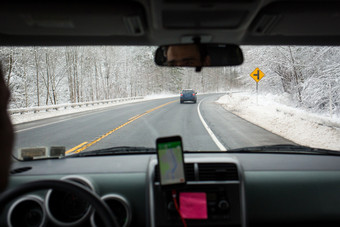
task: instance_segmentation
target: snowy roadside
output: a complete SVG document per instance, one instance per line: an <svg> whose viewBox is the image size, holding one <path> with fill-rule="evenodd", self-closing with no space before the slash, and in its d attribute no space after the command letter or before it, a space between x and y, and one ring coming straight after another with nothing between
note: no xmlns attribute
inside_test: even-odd
<svg viewBox="0 0 340 227"><path fill-rule="evenodd" d="M335 117L332 118L306 112L306 111L289 106L289 101L284 96L264 95L258 95L258 106L256 103L256 94L245 92L239 92L237 93L229 93L223 96L219 100L215 101L220 104L229 111L265 129L290 140L298 144L313 147L336 150L340 150L340 117Z"/></svg>
<svg viewBox="0 0 340 227"><path fill-rule="evenodd" d="M167 94L159 94L157 95L150 95L146 96L142 99L126 101L121 102L117 103L104 104L91 106L87 106L77 107L69 109L53 110L51 110L47 112L29 113L25 114L14 114L10 115L13 125L37 120L49 118L54 117L61 116L69 114L82 112L96 110L107 108L114 106L131 103L146 101L154 99L158 99L178 96L179 95Z"/></svg>

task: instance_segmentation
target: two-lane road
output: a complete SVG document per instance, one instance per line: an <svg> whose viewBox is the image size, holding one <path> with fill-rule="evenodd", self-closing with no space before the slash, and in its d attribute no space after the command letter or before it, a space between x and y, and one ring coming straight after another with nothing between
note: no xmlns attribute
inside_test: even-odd
<svg viewBox="0 0 340 227"><path fill-rule="evenodd" d="M192 151L217 151L223 147L227 149L263 145L292 143L244 120L227 111L215 102L222 94L211 94L209 95L199 95L197 104L187 103L181 105L178 98L170 98L153 100L120 105L104 109L42 120L16 125L16 143L15 148L17 152L19 147L58 146L65 146L68 154L119 146L136 146L155 147L155 138L173 135L182 135L184 149Z"/></svg>

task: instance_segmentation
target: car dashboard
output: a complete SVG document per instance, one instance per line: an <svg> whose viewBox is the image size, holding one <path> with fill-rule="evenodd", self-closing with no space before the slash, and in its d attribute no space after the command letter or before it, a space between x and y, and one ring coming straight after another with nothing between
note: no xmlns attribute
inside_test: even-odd
<svg viewBox="0 0 340 227"><path fill-rule="evenodd" d="M205 204L207 212L207 218L201 219L186 219L188 226L285 226L289 225L312 226L332 226L340 223L340 157L328 155L269 153L185 153L185 168L187 183L185 187L176 190L177 198L184 192L194 193L198 192L206 194ZM118 222L122 226L183 226L179 215L174 208L171 192L160 187L157 169L157 158L155 154L132 154L121 155L40 160L13 163L9 184L9 188L14 188L21 184L32 181L46 179L54 179L71 180L87 187L104 200L116 217ZM10 202L2 213L0 221L0 226L22 226L34 223L38 226L102 226L100 219L87 202L70 193L56 190L44 190L27 194Z"/></svg>

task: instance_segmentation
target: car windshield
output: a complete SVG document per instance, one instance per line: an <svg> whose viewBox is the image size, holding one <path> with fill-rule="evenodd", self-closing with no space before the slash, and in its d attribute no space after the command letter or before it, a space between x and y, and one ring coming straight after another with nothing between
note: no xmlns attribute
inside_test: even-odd
<svg viewBox="0 0 340 227"><path fill-rule="evenodd" d="M28 156L42 157L57 156L64 152L66 156L88 152L120 147L142 152L147 148L155 148L156 138L177 135L182 137L184 150L193 152L208 151L224 151L249 147L279 145L299 145L340 151L340 48L321 46L242 46L245 61L242 66L204 68L198 74L194 68L158 67L154 64L155 46L67 46L65 47L0 47L0 58L6 82L12 92L9 112L15 128L16 140L13 153L16 158L22 159ZM194 99L184 99L180 93L197 92Z"/></svg>

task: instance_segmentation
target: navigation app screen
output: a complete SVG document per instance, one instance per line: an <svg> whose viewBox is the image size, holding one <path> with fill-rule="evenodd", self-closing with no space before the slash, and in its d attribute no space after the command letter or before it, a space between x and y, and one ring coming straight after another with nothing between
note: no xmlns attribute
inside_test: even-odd
<svg viewBox="0 0 340 227"><path fill-rule="evenodd" d="M183 162L183 156L182 152L181 143L180 141L168 141L170 142L160 143L158 145L158 150L159 162L160 174L161 184L164 185L178 184L185 183L184 167Z"/></svg>

